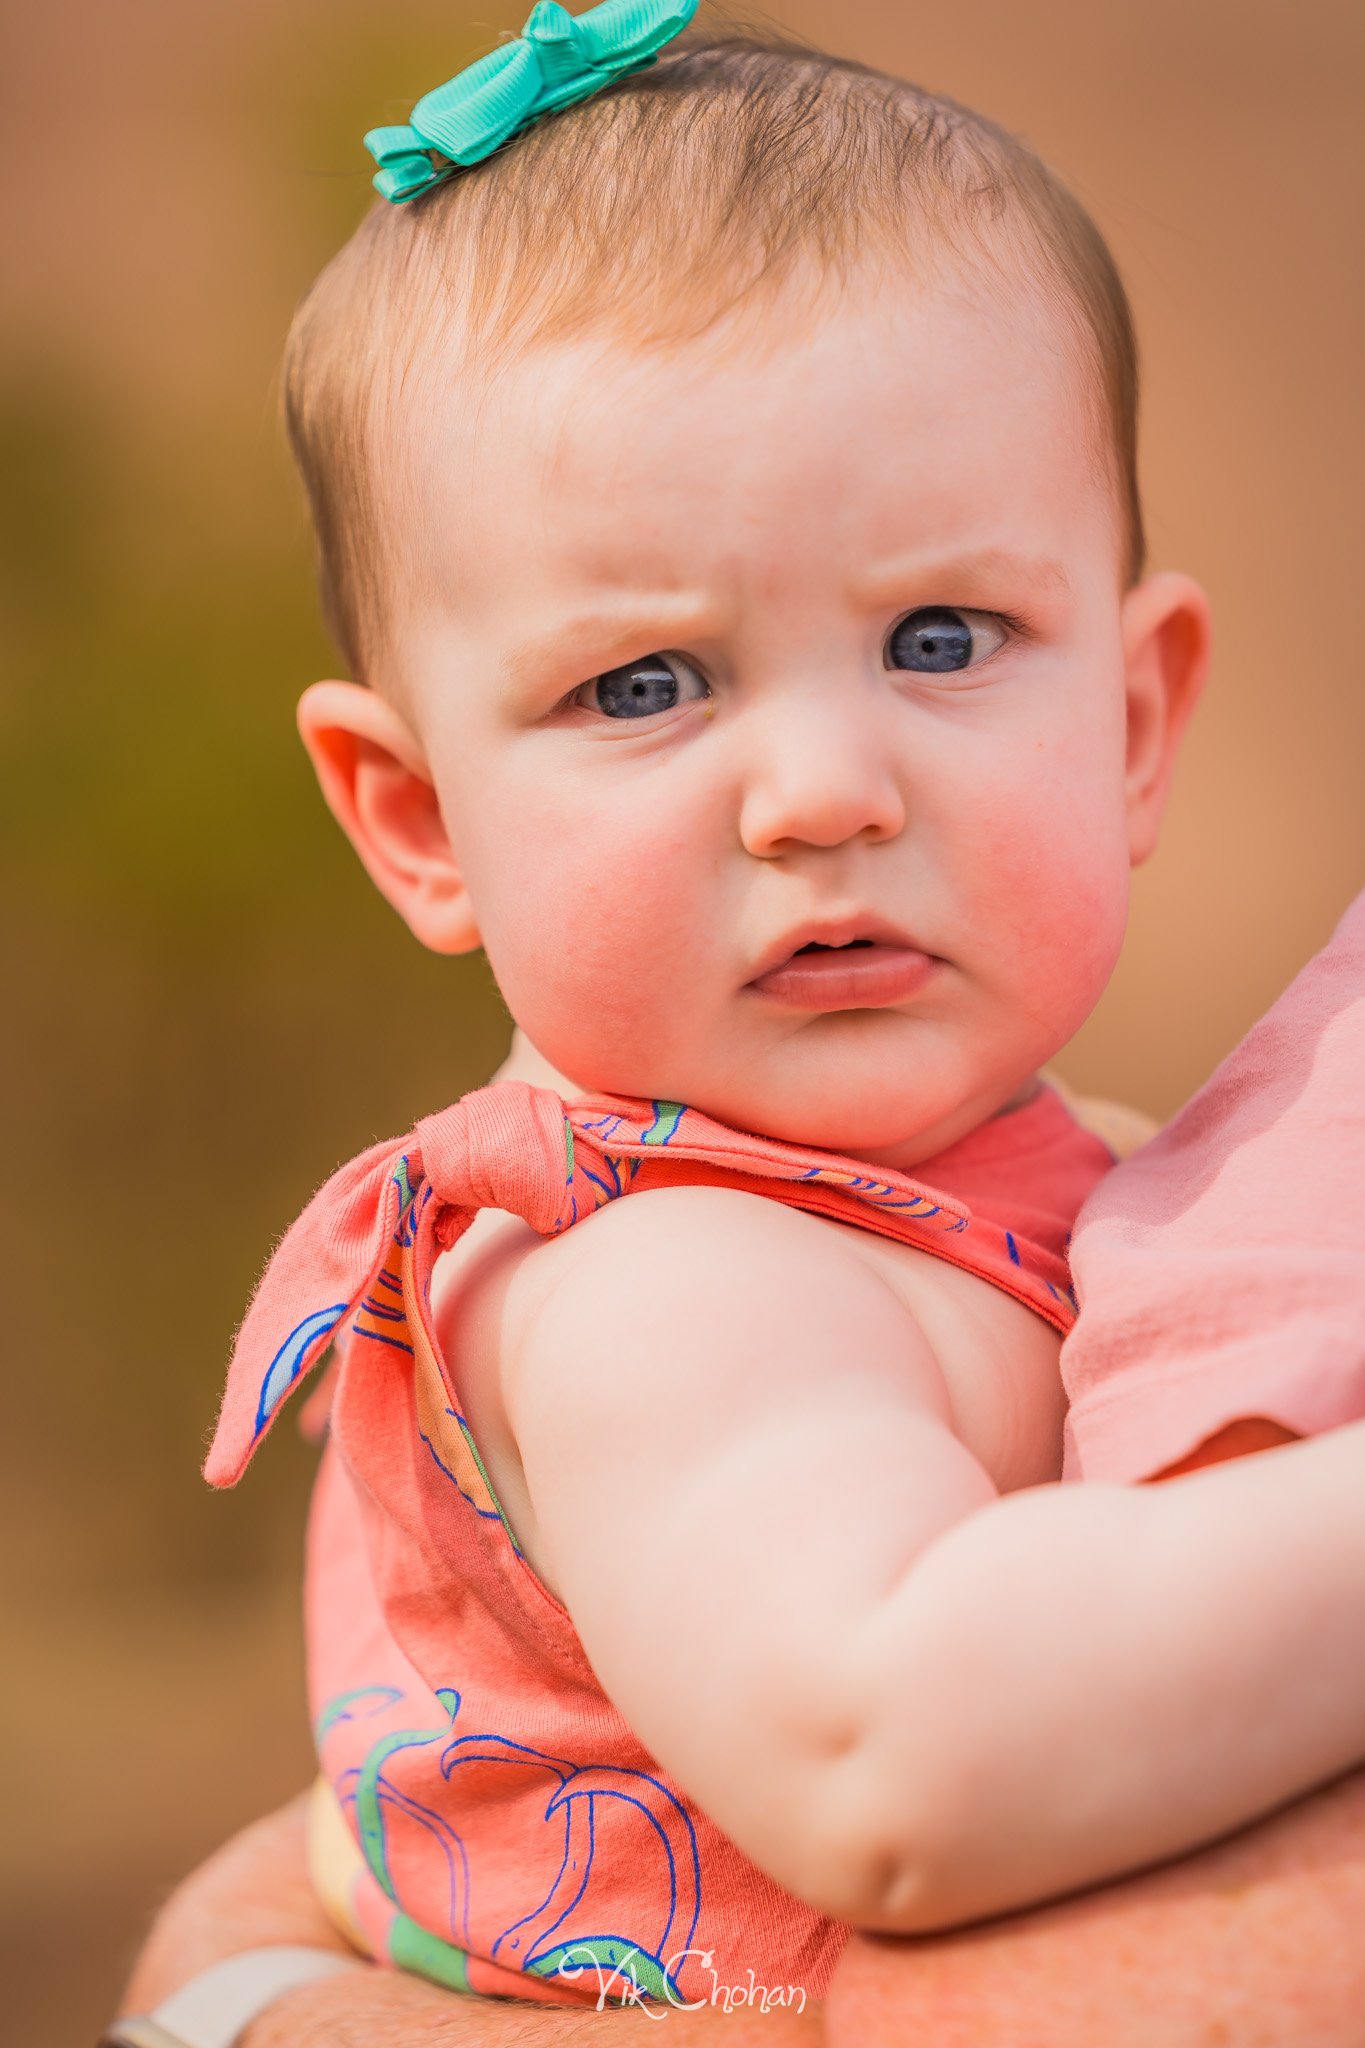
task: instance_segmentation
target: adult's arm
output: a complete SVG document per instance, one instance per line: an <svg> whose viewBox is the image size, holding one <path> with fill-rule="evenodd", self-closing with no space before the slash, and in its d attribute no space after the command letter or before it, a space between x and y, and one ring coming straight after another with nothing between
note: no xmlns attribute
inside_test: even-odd
<svg viewBox="0 0 1365 2048"><path fill-rule="evenodd" d="M817 2048L823 2037L821 2008L760 2012L676 2009L667 2013L579 2011L499 1999L465 1998L404 1973L372 1966L298 1988L282 1997L250 2026L241 2048L472 2048L580 2048L641 2041L662 2017L670 2043L682 2048ZM157 1919L118 2007L121 2014L146 2012L209 1965L250 1947L295 1944L349 1951L316 1902L306 1868L306 1795L241 1832L177 1889Z"/></svg>
<svg viewBox="0 0 1365 2048"><path fill-rule="evenodd" d="M930 1939L854 1935L836 1971L825 2008L806 2013L669 2013L664 2022L680 2048L893 2048L912 2038L943 2048L1096 2048L1205 2048L1214 2038L1267 2048L1360 2048L1360 2017L1365 2005L1365 1772L1359 1772L1226 1842L1167 1867L1042 1909ZM396 1972L372 1968L293 1991L252 2026L242 2048L459 2048L466 2042L497 2048L571 2048L639 2038L646 2018L469 2001ZM147 2009L207 1965L248 1946L290 1942L343 1948L313 1900L305 1865L305 1799L246 1829L181 1886L160 1915L121 2004L123 2013Z"/></svg>

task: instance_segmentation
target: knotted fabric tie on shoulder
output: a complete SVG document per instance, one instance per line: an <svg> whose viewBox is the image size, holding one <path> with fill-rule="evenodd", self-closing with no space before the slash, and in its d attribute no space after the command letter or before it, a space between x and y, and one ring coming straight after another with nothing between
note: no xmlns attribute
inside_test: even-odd
<svg viewBox="0 0 1365 2048"><path fill-rule="evenodd" d="M786 1200L803 1196L872 1209L927 1238L964 1231L970 1219L963 1205L900 1174L875 1175L859 1162L732 1130L683 1104L605 1096L566 1103L552 1090L507 1079L473 1091L402 1138L376 1145L332 1175L289 1229L266 1267L238 1335L204 1477L215 1486L235 1484L280 1407L343 1328L404 1353L401 1269L409 1264L423 1297L436 1254L456 1242L481 1208L494 1208L521 1216L542 1236L554 1236L633 1188L640 1166L651 1158L696 1162L740 1176L793 1184Z"/></svg>
<svg viewBox="0 0 1365 2048"><path fill-rule="evenodd" d="M442 1218L436 1229L444 1245L454 1241L478 1209L493 1208L520 1215L543 1236L556 1234L564 1206L570 1145L565 1107L557 1093L521 1082L505 1081L474 1091L446 1110L421 1120L415 1128L417 1169L442 1208L467 1213L460 1220Z"/></svg>
<svg viewBox="0 0 1365 2048"><path fill-rule="evenodd" d="M509 1208L544 1235L554 1234L564 1202L568 1148L563 1104L554 1092L506 1080L467 1095L445 1111L422 1121L407 1137L381 1142L338 1170L319 1190L285 1235L266 1267L237 1336L218 1424L203 1472L210 1485L234 1484L286 1397L324 1355L338 1330L366 1299L392 1245L412 1246L421 1230L438 1245L453 1244L481 1207Z"/></svg>

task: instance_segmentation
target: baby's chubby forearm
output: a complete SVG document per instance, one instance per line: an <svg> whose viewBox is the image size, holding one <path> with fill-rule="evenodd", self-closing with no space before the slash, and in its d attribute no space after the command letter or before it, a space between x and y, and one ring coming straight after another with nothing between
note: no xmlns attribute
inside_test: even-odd
<svg viewBox="0 0 1365 2048"><path fill-rule="evenodd" d="M1365 1423L1151 1488L1047 1486L1009 1495L965 1517L922 1550L891 1589L848 1626L846 1681L862 1715L860 1738L825 1769L843 1784L826 1788L859 1851L842 1865L849 1893L820 1903L865 1927L919 1932L1017 1907L1119 1874L1207 1842L1365 1758Z"/></svg>
<svg viewBox="0 0 1365 2048"><path fill-rule="evenodd" d="M871 1929L923 1932L1044 1900L1205 1843L1365 1758L1365 1424L1148 1487L1046 1484L1003 1493L960 1437L937 1355L896 1294L823 1225L722 1190L667 1190L606 1210L544 1256L561 1264L537 1314L512 1333L509 1407L536 1516L535 1538L601 1683L650 1753L756 1864L821 1912Z"/></svg>

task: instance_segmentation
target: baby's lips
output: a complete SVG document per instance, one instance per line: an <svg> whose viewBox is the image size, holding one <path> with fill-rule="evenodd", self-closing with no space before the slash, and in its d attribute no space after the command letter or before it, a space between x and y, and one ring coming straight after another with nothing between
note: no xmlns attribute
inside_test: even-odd
<svg viewBox="0 0 1365 2048"><path fill-rule="evenodd" d="M919 992L940 963L930 955L915 947L870 943L807 953L800 952L775 966L749 984L756 992L797 1008L816 1011L885 1006L910 999Z"/></svg>
<svg viewBox="0 0 1365 2048"><path fill-rule="evenodd" d="M807 945L841 949L865 940L871 948L917 953L932 958L911 936L887 920L870 911L856 910L841 915L812 918L778 938L765 950L756 967L750 985L757 985L774 970L785 965Z"/></svg>

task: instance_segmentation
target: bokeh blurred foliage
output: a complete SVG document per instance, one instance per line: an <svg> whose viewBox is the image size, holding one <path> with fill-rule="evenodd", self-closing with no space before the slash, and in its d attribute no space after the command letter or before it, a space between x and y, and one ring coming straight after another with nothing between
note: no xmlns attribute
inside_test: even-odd
<svg viewBox="0 0 1365 2048"><path fill-rule="evenodd" d="M7 326L0 368L0 605L9 674L0 703L5 1000L0 1007L0 1086L8 1155L3 1224L19 1286L7 1309L8 1405L3 1477L11 1528L0 1583L20 1606L72 1593L251 1576L296 1542L311 1455L286 1427L245 1502L210 1497L197 1474L231 1333L266 1250L308 1191L342 1157L485 1078L503 1051L509 1024L483 960L427 957L377 897L322 807L292 725L298 688L335 668L313 597L310 534L276 421L276 360L293 301L368 204L370 165L358 138L486 46L485 35L418 8L397 23L366 8L251 13L250 34L232 41L226 9L173 20L177 117L157 101L167 56L138 87L136 37L170 25L169 9L134 9L122 117L159 130L169 179L180 120L196 137L170 193L133 180L106 205L124 236L129 296L144 302L126 333L127 305L45 323L40 305ZM49 230L77 269L110 229L96 198L64 212L55 194Z"/></svg>

